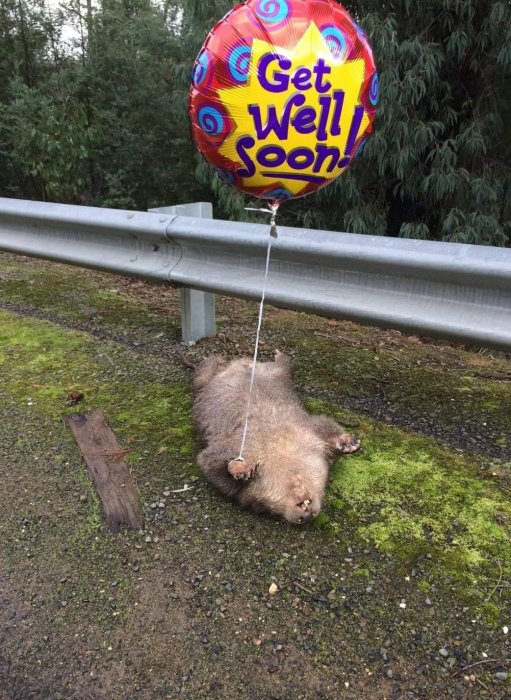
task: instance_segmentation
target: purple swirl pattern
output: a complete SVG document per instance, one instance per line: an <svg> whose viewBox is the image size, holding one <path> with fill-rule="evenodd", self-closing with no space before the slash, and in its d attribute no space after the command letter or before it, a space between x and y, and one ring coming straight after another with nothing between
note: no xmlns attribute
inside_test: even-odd
<svg viewBox="0 0 511 700"><path fill-rule="evenodd" d="M198 111L198 120L200 128L209 136L217 136L223 133L225 121L223 116L219 110L213 107L205 106Z"/></svg>
<svg viewBox="0 0 511 700"><path fill-rule="evenodd" d="M240 83L246 83L248 79L249 73L251 53L251 47L247 45L241 45L234 48L230 54L228 60L228 67L229 73L235 82Z"/></svg>
<svg viewBox="0 0 511 700"><path fill-rule="evenodd" d="M259 0L256 6L255 13L258 18L263 22L275 25L282 23L287 19L290 13L289 7L286 0Z"/></svg>
<svg viewBox="0 0 511 700"><path fill-rule="evenodd" d="M333 57L338 60L344 60L347 56L348 47L346 37L339 27L332 25L321 28L321 33L327 44Z"/></svg>
<svg viewBox="0 0 511 700"><path fill-rule="evenodd" d="M379 74L375 73L372 79L369 91L369 99L372 105L375 106L377 105L379 98L379 80L378 75Z"/></svg>
<svg viewBox="0 0 511 700"><path fill-rule="evenodd" d="M198 55L193 71L192 79L195 87L198 87L203 84L208 72L210 66L210 62L208 54L206 50L204 50Z"/></svg>

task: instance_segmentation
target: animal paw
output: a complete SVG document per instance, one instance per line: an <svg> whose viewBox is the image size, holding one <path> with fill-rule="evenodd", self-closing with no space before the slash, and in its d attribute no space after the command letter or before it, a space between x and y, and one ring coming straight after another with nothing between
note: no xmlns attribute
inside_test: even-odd
<svg viewBox="0 0 511 700"><path fill-rule="evenodd" d="M248 480L254 476L257 470L258 464L244 460L235 459L229 462L227 466L229 472L234 479L239 480Z"/></svg>
<svg viewBox="0 0 511 700"><path fill-rule="evenodd" d="M340 453L344 454L348 454L353 453L359 450L361 445L360 439L355 435L348 434L343 432L342 434L333 438L332 442L334 449Z"/></svg>

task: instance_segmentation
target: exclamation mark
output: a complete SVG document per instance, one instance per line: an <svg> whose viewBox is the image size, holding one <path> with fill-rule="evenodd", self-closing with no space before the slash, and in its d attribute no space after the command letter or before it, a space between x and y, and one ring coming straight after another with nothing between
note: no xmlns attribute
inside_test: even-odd
<svg viewBox="0 0 511 700"><path fill-rule="evenodd" d="M339 161L338 166L340 168L345 168L351 163L351 157L354 146L360 127L364 113L364 107L360 105L355 108L354 115L347 141L345 151L345 157Z"/></svg>

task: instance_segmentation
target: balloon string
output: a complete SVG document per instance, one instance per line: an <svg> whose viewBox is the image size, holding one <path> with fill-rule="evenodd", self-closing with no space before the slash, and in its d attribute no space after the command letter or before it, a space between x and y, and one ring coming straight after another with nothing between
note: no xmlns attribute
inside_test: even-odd
<svg viewBox="0 0 511 700"><path fill-rule="evenodd" d="M259 315L252 366L251 375L246 410L245 421L239 456L233 461L244 461L243 454L248 430L249 418L253 389L255 379L257 358L258 356L260 334L262 326L263 314L269 268L272 240L272 238L278 238L276 223L276 217L279 204L277 202L269 204L270 209L259 209L247 208L247 210L254 211L266 212L271 214L270 229L270 236L268 240L266 259L265 273L259 310Z"/></svg>

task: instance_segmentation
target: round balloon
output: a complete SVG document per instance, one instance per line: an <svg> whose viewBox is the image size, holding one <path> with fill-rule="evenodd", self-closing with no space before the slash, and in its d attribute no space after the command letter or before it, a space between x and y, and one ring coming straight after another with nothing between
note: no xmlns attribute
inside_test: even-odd
<svg viewBox="0 0 511 700"><path fill-rule="evenodd" d="M277 201L304 196L328 184L345 170L361 150L372 129L379 93L377 72L367 37L342 6L333 0L249 0L235 6L210 32L195 62L189 101L189 111L194 139L199 150L223 180L239 190L259 198Z"/></svg>

